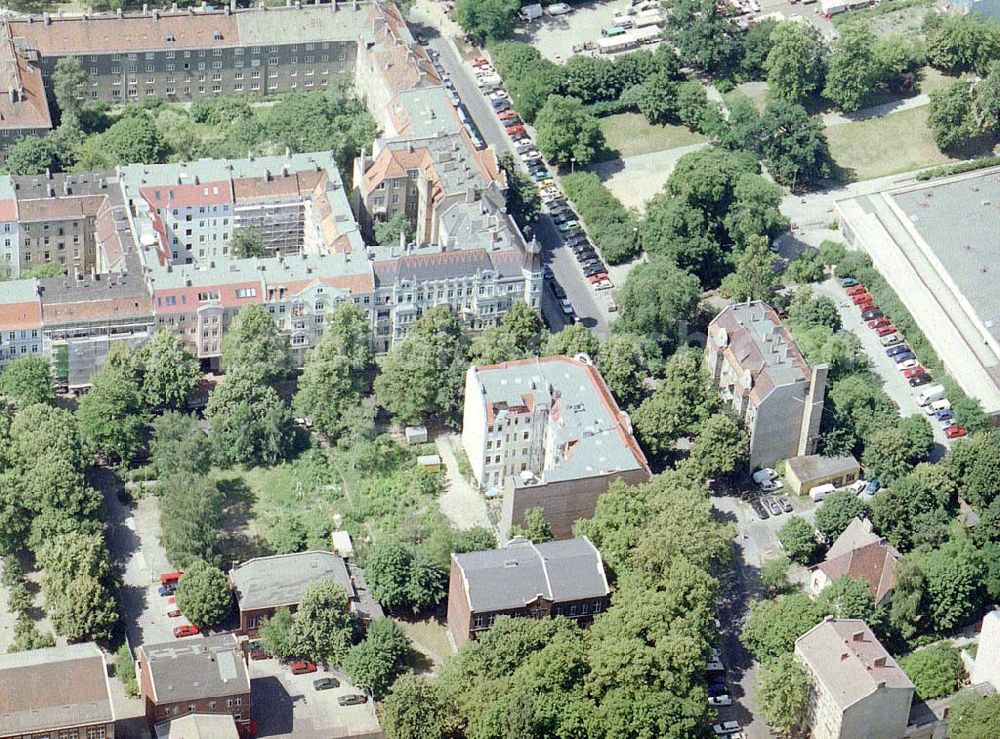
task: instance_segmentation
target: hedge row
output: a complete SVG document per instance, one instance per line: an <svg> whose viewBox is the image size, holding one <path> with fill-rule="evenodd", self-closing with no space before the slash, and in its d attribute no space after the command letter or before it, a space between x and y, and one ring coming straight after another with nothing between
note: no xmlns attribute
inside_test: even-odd
<svg viewBox="0 0 1000 739"><path fill-rule="evenodd" d="M942 362L904 304L872 264L868 255L861 252L849 252L843 262L837 265L837 277L853 277L861 281L874 297L880 309L905 337L908 344L926 369L930 370L936 381L944 385L949 399L955 412L957 424L965 427L970 431L988 428L988 421L977 400L968 396L946 371Z"/></svg>
<svg viewBox="0 0 1000 739"><path fill-rule="evenodd" d="M579 172L560 177L563 191L572 203L591 239L606 262L613 265L626 262L638 255L640 248L637 236L638 218L630 212L605 188L596 174L589 172Z"/></svg>
<svg viewBox="0 0 1000 739"><path fill-rule="evenodd" d="M596 117L603 117L623 113L637 111L637 105L631 100L616 99L614 100L601 101L585 105L585 110L592 115Z"/></svg>
<svg viewBox="0 0 1000 739"><path fill-rule="evenodd" d="M940 177L953 175L977 170L993 166L1000 164L1000 156L992 156L963 162L953 165L945 165L926 170L917 174L915 178L920 181L924 181Z"/></svg>

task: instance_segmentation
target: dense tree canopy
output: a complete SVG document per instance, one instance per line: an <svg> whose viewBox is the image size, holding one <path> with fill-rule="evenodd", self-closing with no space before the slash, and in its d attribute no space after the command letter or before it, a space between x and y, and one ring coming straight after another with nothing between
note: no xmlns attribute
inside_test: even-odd
<svg viewBox="0 0 1000 739"><path fill-rule="evenodd" d="M536 117L535 123L537 134L536 142L539 149L549 162L556 165L568 165L573 161L581 166L592 161L605 145L604 134L596 118L587 111L579 99L558 95L550 95Z"/></svg>
<svg viewBox="0 0 1000 739"><path fill-rule="evenodd" d="M51 404L55 398L50 363L45 358L37 356L27 356L8 362L0 376L0 392L21 408L38 403Z"/></svg>
<svg viewBox="0 0 1000 739"><path fill-rule="evenodd" d="M226 574L218 568L203 561L196 561L186 567L178 585L176 596L177 607L191 623L200 627L213 626L223 620L232 608L232 596Z"/></svg>
<svg viewBox="0 0 1000 739"><path fill-rule="evenodd" d="M768 88L771 97L801 104L817 92L822 81L825 69L824 47L818 32L810 24L786 21L777 24L770 38L771 46L764 65L767 71Z"/></svg>

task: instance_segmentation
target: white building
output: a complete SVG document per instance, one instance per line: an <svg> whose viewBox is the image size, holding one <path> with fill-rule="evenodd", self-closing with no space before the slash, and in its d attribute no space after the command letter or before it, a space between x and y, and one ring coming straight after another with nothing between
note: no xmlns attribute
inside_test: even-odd
<svg viewBox="0 0 1000 739"><path fill-rule="evenodd" d="M914 693L914 685L877 639L864 621L856 619L834 619L829 617L798 638L795 643L795 654L805 665L812 679L807 721L813 739L901 739L906 734L911 704Z"/></svg>

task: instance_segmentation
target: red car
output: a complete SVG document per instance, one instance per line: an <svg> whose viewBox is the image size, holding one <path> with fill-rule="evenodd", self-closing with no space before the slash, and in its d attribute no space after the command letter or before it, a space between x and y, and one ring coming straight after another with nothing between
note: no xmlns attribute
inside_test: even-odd
<svg viewBox="0 0 1000 739"><path fill-rule="evenodd" d="M479 57L472 62L472 66L477 67L485 66L489 64L489 60L484 57Z"/></svg>
<svg viewBox="0 0 1000 739"><path fill-rule="evenodd" d="M867 292L865 286L859 284L855 286L847 288L846 292L849 296L853 296L859 294Z"/></svg>
<svg viewBox="0 0 1000 739"><path fill-rule="evenodd" d="M879 318L872 320L867 323L868 328L873 329L877 329L886 326L890 325L889 320L883 316Z"/></svg>
<svg viewBox="0 0 1000 739"><path fill-rule="evenodd" d="M889 325L883 326L877 329L876 332L879 337L883 337L897 332L897 329L894 325L890 324Z"/></svg>
<svg viewBox="0 0 1000 739"><path fill-rule="evenodd" d="M858 293L852 296L852 302L856 305L860 305L869 302L873 300L872 296L866 292L861 292L863 293Z"/></svg>
<svg viewBox="0 0 1000 739"><path fill-rule="evenodd" d="M591 284L597 284L603 280L608 279L608 275L604 272L600 272L589 276L588 279Z"/></svg>
<svg viewBox="0 0 1000 739"><path fill-rule="evenodd" d="M879 306L874 302L870 302L859 305L859 308L862 314L869 311L879 310Z"/></svg>
<svg viewBox="0 0 1000 739"><path fill-rule="evenodd" d="M512 110L506 110L498 114L498 118L502 121L509 120L517 117L517 113Z"/></svg>
<svg viewBox="0 0 1000 739"><path fill-rule="evenodd" d="M175 572L160 574L160 581L161 585L177 584L182 574L182 571L175 571Z"/></svg>
<svg viewBox="0 0 1000 739"><path fill-rule="evenodd" d="M963 437L967 435L967 430L963 427L956 426L952 426L945 429L945 434L947 438L952 439Z"/></svg>
<svg viewBox="0 0 1000 739"><path fill-rule="evenodd" d="M514 125L506 128L506 132L511 136L516 136L523 135L526 133L523 125Z"/></svg>
<svg viewBox="0 0 1000 739"><path fill-rule="evenodd" d="M196 626L190 625L184 625L173 628L173 635L177 638L192 636L199 634L199 630Z"/></svg>
<svg viewBox="0 0 1000 739"><path fill-rule="evenodd" d="M915 376L922 374L926 374L926 370L920 365L917 366L903 371L903 378L909 379Z"/></svg>
<svg viewBox="0 0 1000 739"><path fill-rule="evenodd" d="M174 618L179 617L182 615L179 609L168 610L167 613L168 618Z"/></svg>
<svg viewBox="0 0 1000 739"><path fill-rule="evenodd" d="M293 675L298 675L311 673L317 670L315 663L303 660L301 661L297 661L290 663L290 670Z"/></svg>

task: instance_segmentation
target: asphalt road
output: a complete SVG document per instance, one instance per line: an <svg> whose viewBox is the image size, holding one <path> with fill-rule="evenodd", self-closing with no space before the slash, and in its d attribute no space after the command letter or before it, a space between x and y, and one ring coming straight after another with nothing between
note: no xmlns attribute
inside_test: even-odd
<svg viewBox="0 0 1000 739"><path fill-rule="evenodd" d="M607 321L596 302L595 293L576 261L575 256L563 243L555 224L544 212L535 228L535 235L542 247L542 258L552 269L556 279L565 290L580 323L591 329L603 340L609 336ZM450 77L458 94L488 145L492 146L498 154L510 153L520 163L511 141L506 134L492 108L477 86L470 65L463 61L453 45L443 35L430 31L431 18L420 18L424 23L430 47L438 53L439 61ZM550 327L556 330L564 325L563 314L552 291L548 288L544 294L542 313Z"/></svg>

